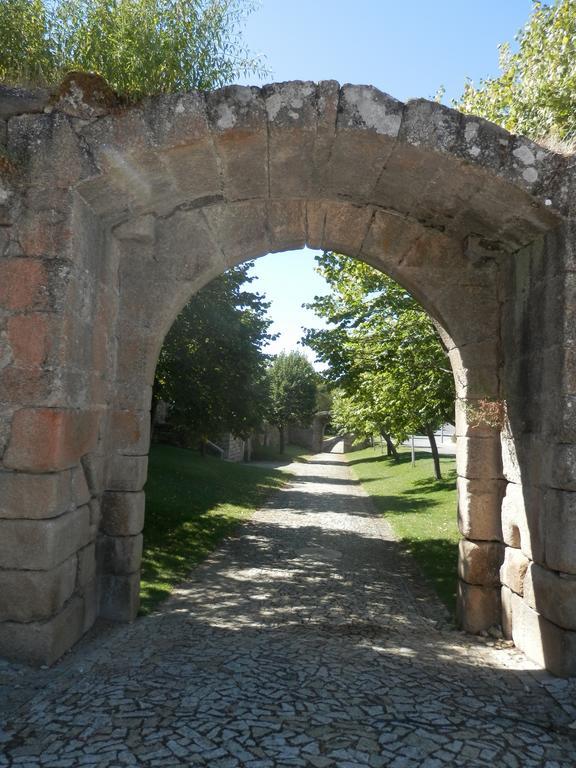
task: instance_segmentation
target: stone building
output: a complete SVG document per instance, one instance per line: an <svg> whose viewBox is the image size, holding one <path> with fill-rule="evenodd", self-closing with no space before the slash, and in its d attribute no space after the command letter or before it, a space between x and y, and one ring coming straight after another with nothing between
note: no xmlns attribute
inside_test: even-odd
<svg viewBox="0 0 576 768"><path fill-rule="evenodd" d="M268 253L301 248L335 249L379 268L410 290L442 328L456 380L458 512L461 533L459 607L461 626L474 633L501 622L520 648L558 674L576 673L576 275L573 160L483 121L422 99L404 104L371 87L330 83L288 83L159 96L125 108L99 96L97 87L83 100L80 82L56 99L44 92L0 90L0 654L37 663L52 662L82 636L98 615L125 622L137 612L152 379L160 346L176 315L193 293L230 266ZM480 402L501 403L502 422L470 423L470 406Z"/></svg>

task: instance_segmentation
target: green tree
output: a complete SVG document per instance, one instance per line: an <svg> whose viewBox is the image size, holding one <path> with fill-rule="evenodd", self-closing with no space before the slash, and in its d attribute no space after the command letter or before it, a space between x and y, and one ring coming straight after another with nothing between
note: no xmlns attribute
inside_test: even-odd
<svg viewBox="0 0 576 768"><path fill-rule="evenodd" d="M442 423L453 420L454 383L447 357L430 317L409 293L389 277L367 265L340 254L325 253L317 258L320 273L326 278L331 290L329 295L315 298L310 307L330 325L325 329L307 329L304 340L329 367L326 375L338 389L333 408L333 421L342 431L352 431L363 437L379 432L386 441L389 453L395 453L394 443L404 440L410 433L423 432L428 436L432 447L436 477L440 479L440 467L434 432Z"/></svg>
<svg viewBox="0 0 576 768"><path fill-rule="evenodd" d="M52 0L0 0L0 80L55 84L70 70L92 71L101 75L119 93L135 97L149 94L214 88L230 82L242 74L260 74L265 71L260 61L243 47L240 36L243 19L254 7L251 0Z"/></svg>
<svg viewBox="0 0 576 768"><path fill-rule="evenodd" d="M268 304L261 295L244 289L254 278L247 276L252 263L246 263L228 271L210 283L190 300L178 317L167 335L159 357L154 384L154 399L168 401L170 408L170 422L187 441L199 439L202 447L206 439L228 430L243 438L263 420L267 399L266 367L268 360L262 348L272 336L267 332L271 322L267 314Z"/></svg>
<svg viewBox="0 0 576 768"><path fill-rule="evenodd" d="M513 51L507 42L500 46L500 76L480 81L477 88L470 80L466 83L462 97L455 105L460 110L484 117L503 126L510 131L538 139L549 137L568 140L576 138L576 3L572 0L559 0L550 5L534 2L532 13L525 26L517 35L517 50Z"/></svg>
<svg viewBox="0 0 576 768"><path fill-rule="evenodd" d="M316 410L317 386L317 375L312 366L303 353L296 351L281 353L274 358L268 370L269 402L267 413L267 420L279 429L280 437L280 453L284 453L285 445L285 432L289 424L296 423L306 426L310 423Z"/></svg>

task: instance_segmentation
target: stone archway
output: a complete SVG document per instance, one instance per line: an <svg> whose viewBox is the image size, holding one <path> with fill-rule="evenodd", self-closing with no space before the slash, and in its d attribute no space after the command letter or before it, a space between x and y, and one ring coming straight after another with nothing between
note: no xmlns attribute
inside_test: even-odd
<svg viewBox="0 0 576 768"><path fill-rule="evenodd" d="M330 81L317 84L300 82L157 97L115 112L65 97L42 113L46 103L5 106L7 157L0 192L0 298L4 349L0 382L3 404L0 426L0 654L42 663L57 658L91 626L97 615L128 621L136 615L149 435L149 407L154 367L163 338L182 306L194 292L225 269L247 259L304 246L337 250L381 268L413 292L443 330L457 383L459 521L463 539L459 558L461 624L473 633L500 621L522 649L560 675L576 671L576 553L574 382L574 261L571 216L571 161L487 123L424 100L401 103L369 86L343 86ZM467 415L478 400L506 402L506 423L472 425Z"/></svg>

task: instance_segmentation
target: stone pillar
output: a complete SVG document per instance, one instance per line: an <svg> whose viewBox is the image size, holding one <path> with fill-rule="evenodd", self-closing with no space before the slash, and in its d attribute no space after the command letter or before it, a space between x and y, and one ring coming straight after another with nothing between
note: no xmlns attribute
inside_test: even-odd
<svg viewBox="0 0 576 768"><path fill-rule="evenodd" d="M498 421L492 411L498 412L499 383L498 376L499 348L497 338L491 340L449 350L455 379L457 401L455 405L456 414L458 517L459 530L463 537L459 547L457 618L461 627L467 631L477 633L501 622L499 569L503 558L502 534L500 512L503 491L502 464Z"/></svg>
<svg viewBox="0 0 576 768"><path fill-rule="evenodd" d="M507 356L503 372L504 385L507 391L508 423L502 437L504 472L507 482L502 508L503 538L507 548L501 572L503 619L506 634L530 657L558 675L576 675L576 480L576 423L573 416L576 398L574 345L576 341L576 264L571 229L567 225L564 230L549 234L518 254L511 276L511 299L505 308L507 320L505 339Z"/></svg>
<svg viewBox="0 0 576 768"><path fill-rule="evenodd" d="M105 491L102 502L102 518L100 534L98 538L98 560L100 579L100 595L99 614L104 618L121 621L132 621L136 616L139 605L139 577L142 552L145 496L142 490L146 481L150 435L150 412L125 410L110 410L108 415L107 444L109 457Z"/></svg>
<svg viewBox="0 0 576 768"><path fill-rule="evenodd" d="M0 655L36 664L53 662L81 637L95 620L97 599L95 542L99 521L99 498L102 480L98 467L104 395L101 378L94 373L98 355L96 277L85 261L84 233L97 251L100 243L96 227L83 229L87 221L71 190L88 168L88 159L66 115L19 114L16 106L0 139L10 160L0 166Z"/></svg>

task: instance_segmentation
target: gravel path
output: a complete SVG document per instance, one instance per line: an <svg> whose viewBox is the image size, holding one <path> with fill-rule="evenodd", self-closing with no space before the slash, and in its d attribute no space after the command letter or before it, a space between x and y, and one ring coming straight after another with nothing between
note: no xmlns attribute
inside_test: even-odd
<svg viewBox="0 0 576 768"><path fill-rule="evenodd" d="M375 515L368 499L339 456L328 454L289 467L295 479L191 576L159 612L128 626L115 626L86 639L55 668L34 673L8 663L0 667L0 766L61 768L81 766L209 766L213 768L283 768L289 766L399 768L449 766L569 767L576 765L576 687L573 681L554 680L505 644L469 638L451 629L442 608L407 558L401 555L386 522Z"/></svg>

